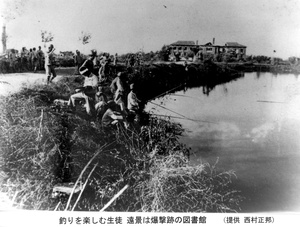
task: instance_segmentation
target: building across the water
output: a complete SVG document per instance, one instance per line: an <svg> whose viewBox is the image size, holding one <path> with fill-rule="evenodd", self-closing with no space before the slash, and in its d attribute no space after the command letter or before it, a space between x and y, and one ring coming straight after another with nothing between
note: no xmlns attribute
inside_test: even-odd
<svg viewBox="0 0 300 227"><path fill-rule="evenodd" d="M205 54L217 55L218 54L234 54L240 56L238 57L242 57L246 56L246 46L238 43L236 42L226 42L225 45L218 45L214 44L215 40L214 38L212 44L211 42L204 44L198 44L198 41L194 42L195 41L178 41L169 45L172 54L179 53L181 57L186 57L188 56L190 52L192 52L197 56Z"/></svg>

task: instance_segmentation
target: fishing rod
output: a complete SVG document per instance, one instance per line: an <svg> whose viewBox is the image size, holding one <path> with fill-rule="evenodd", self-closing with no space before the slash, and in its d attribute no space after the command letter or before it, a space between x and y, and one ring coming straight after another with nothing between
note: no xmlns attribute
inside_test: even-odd
<svg viewBox="0 0 300 227"><path fill-rule="evenodd" d="M170 109L155 103L151 101L148 101L151 103L162 108L167 110L180 116L185 118L187 117L183 115Z"/></svg>
<svg viewBox="0 0 300 227"><path fill-rule="evenodd" d="M282 104L286 104L286 102L270 101L266 100L257 100L257 102L268 103L273 103Z"/></svg>
<svg viewBox="0 0 300 227"><path fill-rule="evenodd" d="M173 88L169 90L158 95L153 98L148 99L148 101L155 99L168 93L184 85L186 85L186 83L182 84L180 84L180 85Z"/></svg>
<svg viewBox="0 0 300 227"><path fill-rule="evenodd" d="M190 121L206 123L211 123L216 124L216 123L205 121L193 119L188 118L184 117L169 116L166 115L156 114L151 113L151 115L154 115L160 117L172 118L177 119L190 120Z"/></svg>
<svg viewBox="0 0 300 227"><path fill-rule="evenodd" d="M176 94L169 94L167 95L174 96L185 97L195 99L202 101L202 100L196 97L184 95Z"/></svg>
<svg viewBox="0 0 300 227"><path fill-rule="evenodd" d="M178 115L182 117L187 120L195 121L199 121L197 120L195 120L187 117L182 114L179 113L170 109L155 103L151 101L148 101L151 103L162 108ZM202 122L215 124L217 123L206 121L200 121Z"/></svg>

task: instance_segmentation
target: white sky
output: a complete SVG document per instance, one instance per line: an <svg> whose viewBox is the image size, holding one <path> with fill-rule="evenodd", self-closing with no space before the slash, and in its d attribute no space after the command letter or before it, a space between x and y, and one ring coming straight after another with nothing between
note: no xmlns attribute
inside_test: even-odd
<svg viewBox="0 0 300 227"><path fill-rule="evenodd" d="M300 56L300 0L183 0L42 0L0 0L1 24L6 24L8 36L8 48L20 49L25 45L27 49L41 45L41 30L46 30L54 34L53 43L57 50L65 51L78 49L86 54L93 47L99 51L106 51L112 54L116 52L120 54L142 50L147 52L159 50L163 45L182 40L199 40L199 44L211 42L214 37L217 44L223 45L227 42L237 42L247 46L247 54L274 56L285 58L292 56ZM91 33L92 37L90 44L84 45L78 40L82 31ZM15 17L15 19L5 20L6 16ZM277 50L275 56L273 50Z"/></svg>

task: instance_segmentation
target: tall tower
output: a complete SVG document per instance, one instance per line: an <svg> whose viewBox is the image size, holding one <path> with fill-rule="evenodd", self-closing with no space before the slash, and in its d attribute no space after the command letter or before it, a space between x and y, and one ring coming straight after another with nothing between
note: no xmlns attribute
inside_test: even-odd
<svg viewBox="0 0 300 227"><path fill-rule="evenodd" d="M5 53L7 48L7 44L6 46L7 40L6 27L7 26L3 25L2 40L3 49L3 53Z"/></svg>

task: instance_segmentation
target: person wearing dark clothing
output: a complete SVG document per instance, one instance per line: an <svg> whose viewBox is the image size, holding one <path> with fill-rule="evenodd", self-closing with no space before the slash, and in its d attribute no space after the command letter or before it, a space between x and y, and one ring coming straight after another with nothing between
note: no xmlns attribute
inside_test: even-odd
<svg viewBox="0 0 300 227"><path fill-rule="evenodd" d="M38 55L37 57L38 54L35 47L34 46L32 53L33 53L32 56L33 69L34 73L37 71L38 65Z"/></svg>
<svg viewBox="0 0 300 227"><path fill-rule="evenodd" d="M30 49L27 57L29 65L29 69L30 71L33 70L33 60L32 62L33 58L33 53L32 49Z"/></svg>
<svg viewBox="0 0 300 227"><path fill-rule="evenodd" d="M94 71L94 64L93 62L96 57L96 52L94 51L93 50L89 57L82 65L79 69L80 74L84 76L85 78L84 85L82 86L91 86L95 88L98 84L98 77L93 73Z"/></svg>
<svg viewBox="0 0 300 227"><path fill-rule="evenodd" d="M26 50L26 47L22 47L21 54L20 52L21 58L21 64L22 70L28 70L28 62L26 57L28 53L28 50Z"/></svg>
<svg viewBox="0 0 300 227"><path fill-rule="evenodd" d="M39 46L37 51L38 65L38 69L41 70L43 69L43 60L44 54L42 50L41 51L41 46Z"/></svg>

